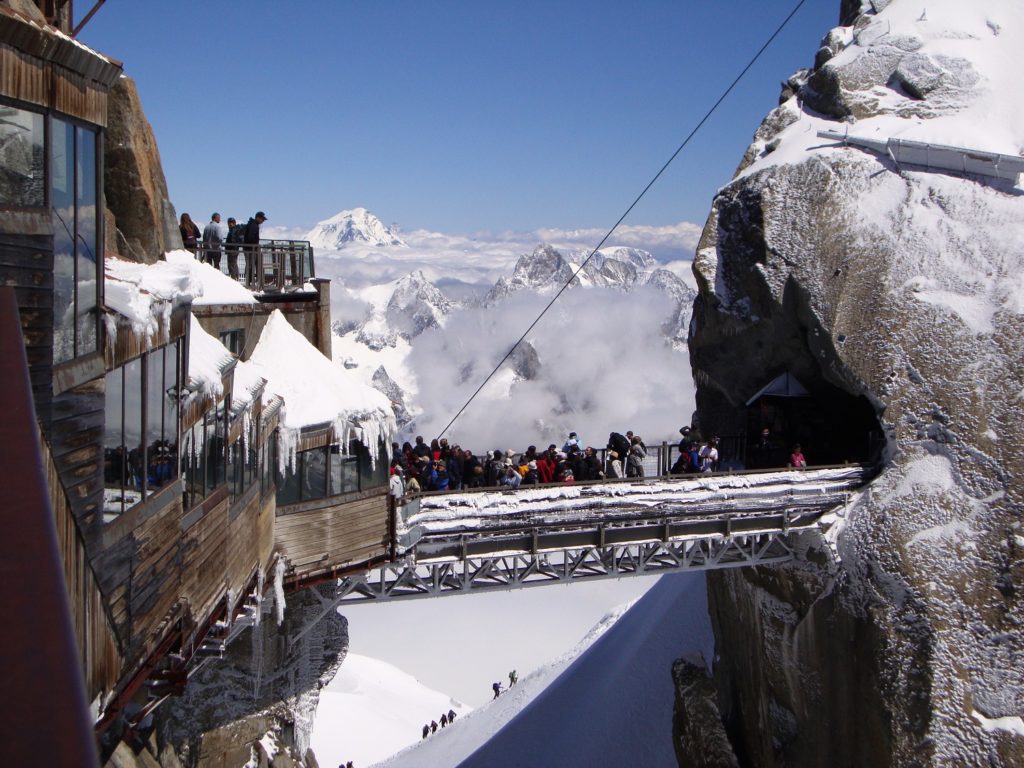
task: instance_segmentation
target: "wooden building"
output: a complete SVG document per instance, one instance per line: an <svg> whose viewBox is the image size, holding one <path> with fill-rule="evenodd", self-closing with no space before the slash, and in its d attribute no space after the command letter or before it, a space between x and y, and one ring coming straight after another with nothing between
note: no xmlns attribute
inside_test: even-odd
<svg viewBox="0 0 1024 768"><path fill-rule="evenodd" d="M53 517L82 678L93 724L99 732L122 719L130 701L135 723L167 696L181 691L197 652L221 639L246 601L282 560L290 588L388 557L389 515L382 472L367 470L367 452L356 442L346 446L330 427L307 429L296 465L280 461L277 448L281 400L267 395L263 380L235 387L236 370L259 334L256 326L248 342L236 338L235 354L220 345L215 372L194 370L198 344L207 344L207 331L230 345L242 311L236 306L207 306L194 312L189 301L152 297L152 311L144 327L105 300L103 154L108 92L121 73L120 64L78 43L34 15L0 1L0 289L16 301L34 410L40 445L7 448L38 452L50 507L18 510L19 516ZM322 352L330 354L329 294L327 281L314 281L314 290L260 298L244 311L264 323L274 308L284 309L295 327ZM316 496L289 496L297 472L308 481L318 451L327 472ZM39 1L55 21L67 17L65 3Z"/></svg>

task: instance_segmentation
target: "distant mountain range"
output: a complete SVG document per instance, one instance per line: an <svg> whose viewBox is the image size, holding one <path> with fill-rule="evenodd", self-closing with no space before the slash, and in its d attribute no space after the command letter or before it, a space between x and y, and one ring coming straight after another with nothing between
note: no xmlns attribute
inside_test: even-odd
<svg viewBox="0 0 1024 768"><path fill-rule="evenodd" d="M422 408L416 401L416 382L421 376L438 376L450 360L437 359L432 371L414 371L408 363L409 354L421 335L430 330L444 335L446 345L461 346L466 329L465 320L473 311L495 313L513 296L526 292L549 297L569 282L571 291L604 289L626 294L645 288L658 291L670 299L671 312L638 343L667 345L684 351L695 291L673 272L660 267L660 263L647 251L628 247L605 247L586 260L589 251L564 249L543 243L518 258L510 274L500 275L489 290L475 283L480 289L458 301L445 293L447 281L459 281L463 276L457 263L431 264L430 274L444 276L440 284L431 281L424 269L414 268L400 278L360 288L336 283L332 288L334 302L347 305L344 311L335 311L335 355L346 367L363 371L367 382L385 393L393 402L399 424L406 423ZM340 213L316 226L308 236L314 247L335 252L322 263L335 265L342 277L358 265L365 269L385 262L391 266L407 263L411 249L390 229L363 207ZM518 381L543 379L545 362L527 340L509 362L512 377ZM456 383L474 374L472 365L466 365L457 372L449 374ZM352 249L352 262L344 253Z"/></svg>

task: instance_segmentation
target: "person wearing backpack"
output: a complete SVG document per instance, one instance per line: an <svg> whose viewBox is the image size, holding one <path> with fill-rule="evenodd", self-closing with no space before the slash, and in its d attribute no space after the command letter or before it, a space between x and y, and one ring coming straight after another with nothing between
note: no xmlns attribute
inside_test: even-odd
<svg viewBox="0 0 1024 768"><path fill-rule="evenodd" d="M242 243L245 247L247 283L250 274L255 275L257 269L263 269L260 263L258 247L260 239L260 225L268 219L263 211L259 211L247 221L243 235Z"/></svg>

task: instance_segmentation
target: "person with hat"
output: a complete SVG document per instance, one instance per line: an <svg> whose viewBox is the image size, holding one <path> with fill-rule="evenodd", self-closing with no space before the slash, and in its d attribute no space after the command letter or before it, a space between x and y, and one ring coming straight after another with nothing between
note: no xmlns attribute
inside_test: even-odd
<svg viewBox="0 0 1024 768"><path fill-rule="evenodd" d="M562 451L567 454L580 450L581 442L578 437L577 433L573 431L569 433L569 436L563 446Z"/></svg>
<svg viewBox="0 0 1024 768"><path fill-rule="evenodd" d="M257 211L255 215L249 219L246 225L243 239L244 253L246 260L246 274L257 274L256 269L262 269L260 262L258 248L260 237L260 226L268 219L263 211ZM258 282L262 282L261 276Z"/></svg>

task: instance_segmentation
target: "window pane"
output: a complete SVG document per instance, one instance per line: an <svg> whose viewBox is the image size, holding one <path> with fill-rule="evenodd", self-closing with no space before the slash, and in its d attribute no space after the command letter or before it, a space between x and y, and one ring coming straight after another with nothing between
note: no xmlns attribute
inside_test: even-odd
<svg viewBox="0 0 1024 768"><path fill-rule="evenodd" d="M189 430L184 439L185 444L183 458L187 494L186 507L190 509L200 502L205 496L204 473L205 469L203 440L204 428L201 421Z"/></svg>
<svg viewBox="0 0 1024 768"><path fill-rule="evenodd" d="M55 364L74 358L75 299L74 198L74 131L72 126L55 118L52 122L51 167L52 183L51 194L54 241L54 348L53 357Z"/></svg>
<svg viewBox="0 0 1024 768"><path fill-rule="evenodd" d="M105 422L103 443L104 451L104 520L108 522L116 518L124 509L124 489L131 486L126 447L123 438L122 387L123 369L119 368L107 374L105 380Z"/></svg>
<svg viewBox="0 0 1024 768"><path fill-rule="evenodd" d="M151 491L163 487L176 475L176 460L173 455L170 442L165 439L167 426L173 430L174 407L169 408L169 399L165 391L165 360L173 367L173 349L160 348L147 355L147 380L146 384L147 422L146 437L148 466L147 485Z"/></svg>
<svg viewBox="0 0 1024 768"><path fill-rule="evenodd" d="M279 473L277 476L277 501L278 505L294 503L300 500L300 476L303 453L296 453L294 466L286 466L285 472L283 478Z"/></svg>
<svg viewBox="0 0 1024 768"><path fill-rule="evenodd" d="M97 315L96 308L98 303L97 256L99 248L97 240L97 215L96 136L94 132L84 128L77 128L76 220L77 224L76 252L77 258L77 307L76 311L77 329L76 356L80 356L97 350Z"/></svg>
<svg viewBox="0 0 1024 768"><path fill-rule="evenodd" d="M7 106L0 105L0 205L23 207L45 207L44 142L44 119L42 115Z"/></svg>
<svg viewBox="0 0 1024 768"><path fill-rule="evenodd" d="M327 458L326 449L320 448L304 452L303 470L302 500L322 498L326 495L327 471Z"/></svg>
<svg viewBox="0 0 1024 768"><path fill-rule="evenodd" d="M207 442L205 454L207 461L207 470L206 474L207 492L225 482L226 438L225 420L226 416L224 402L218 405L215 414L207 414Z"/></svg>
<svg viewBox="0 0 1024 768"><path fill-rule="evenodd" d="M359 490L359 479L356 458L352 456L340 454L340 446L336 444L329 447L331 451L330 461L331 479L330 494L335 495Z"/></svg>
<svg viewBox="0 0 1024 768"><path fill-rule="evenodd" d="M146 446L143 428L142 413L143 390L142 383L142 359L138 358L124 365L124 431L125 443L128 449L129 464L131 471L131 494L126 490L126 508L140 501L146 470Z"/></svg>

